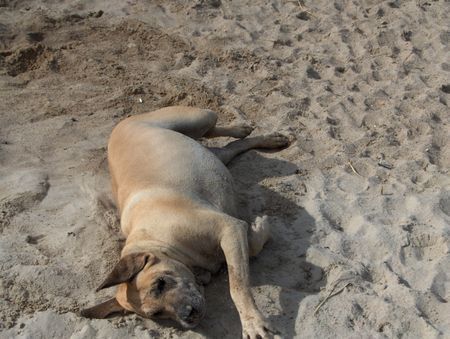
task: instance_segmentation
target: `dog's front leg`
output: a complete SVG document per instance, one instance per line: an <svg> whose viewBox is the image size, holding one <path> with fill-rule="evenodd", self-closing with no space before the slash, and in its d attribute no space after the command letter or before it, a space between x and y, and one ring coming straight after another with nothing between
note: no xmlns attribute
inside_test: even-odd
<svg viewBox="0 0 450 339"><path fill-rule="evenodd" d="M248 224L242 221L235 220L234 224L226 226L223 231L221 239L221 247L224 253L227 264L229 276L231 296L235 304L240 316L242 327L243 339L250 339L269 338L271 330L269 325L257 308L250 289L249 268L249 253L247 235Z"/></svg>

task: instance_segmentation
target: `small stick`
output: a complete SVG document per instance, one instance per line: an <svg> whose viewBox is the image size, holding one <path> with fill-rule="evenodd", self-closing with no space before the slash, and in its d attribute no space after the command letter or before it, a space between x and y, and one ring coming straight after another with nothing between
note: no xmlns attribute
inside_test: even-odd
<svg viewBox="0 0 450 339"><path fill-rule="evenodd" d="M302 10L313 17L317 19L317 16L307 9L305 5L304 6L303 1L299 0L298 1L298 5L300 8Z"/></svg>
<svg viewBox="0 0 450 339"><path fill-rule="evenodd" d="M404 60L403 59L402 65L404 66L406 61L408 60L411 55L413 55L414 52L412 50Z"/></svg>
<svg viewBox="0 0 450 339"><path fill-rule="evenodd" d="M385 168L390 170L394 168L395 167L391 164L382 159L378 162L378 165Z"/></svg>
<svg viewBox="0 0 450 339"><path fill-rule="evenodd" d="M332 294L337 285L337 284L333 287L329 294L321 301L315 309L313 315L317 315L316 314L321 307L322 307L324 303L332 297L333 297L339 294L344 291L344 289L348 286L353 284L350 282L346 283L341 289L336 292L337 293Z"/></svg>
<svg viewBox="0 0 450 339"><path fill-rule="evenodd" d="M384 187L382 184L381 189L381 195L393 195L393 193L385 193L384 191Z"/></svg>
<svg viewBox="0 0 450 339"><path fill-rule="evenodd" d="M353 172L359 176L361 176L354 167L351 162L352 161L348 161L348 163Z"/></svg>
<svg viewBox="0 0 450 339"><path fill-rule="evenodd" d="M377 140L373 139L370 139L366 144L365 146L367 147L368 146L372 144Z"/></svg>

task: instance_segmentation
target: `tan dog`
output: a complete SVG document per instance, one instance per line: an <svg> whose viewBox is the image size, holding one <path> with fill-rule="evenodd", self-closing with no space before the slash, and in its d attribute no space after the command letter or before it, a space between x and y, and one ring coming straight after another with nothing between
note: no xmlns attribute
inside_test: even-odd
<svg viewBox="0 0 450 339"><path fill-rule="evenodd" d="M147 318L173 318L187 328L192 328L198 324L205 312L205 304L201 288L193 273L194 269L198 268L214 274L225 260L228 268L231 295L239 313L242 325L244 338L265 338L269 336L269 326L257 308L250 290L249 275L249 255L257 255L269 237L269 229L266 219L258 219L251 227L238 217L232 178L226 166L236 155L253 148L278 148L288 145L287 137L277 134L249 138L232 142L223 148L209 150L193 139L203 137L229 136L244 139L253 129L246 125L227 127L216 127L217 114L209 110L186 107L168 107L149 113L128 118L117 125L110 138L108 148L108 158L112 182L113 193L120 211L122 231L127 237L120 261L97 290L119 284L116 297L82 312L85 317L103 318L112 313L130 311Z"/></svg>

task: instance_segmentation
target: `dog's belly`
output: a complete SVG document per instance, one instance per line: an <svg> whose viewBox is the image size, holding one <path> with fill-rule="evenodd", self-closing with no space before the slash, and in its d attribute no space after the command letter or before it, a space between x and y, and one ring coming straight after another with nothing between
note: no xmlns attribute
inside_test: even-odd
<svg viewBox="0 0 450 339"><path fill-rule="evenodd" d="M167 188L198 201L202 201L229 215L236 216L236 211L233 181L231 175L226 167L214 154L191 138L177 132L170 130L152 127L141 123L131 123L113 131L108 148L110 169L115 189L115 194L121 210L130 195L143 190L149 191L153 188Z"/></svg>

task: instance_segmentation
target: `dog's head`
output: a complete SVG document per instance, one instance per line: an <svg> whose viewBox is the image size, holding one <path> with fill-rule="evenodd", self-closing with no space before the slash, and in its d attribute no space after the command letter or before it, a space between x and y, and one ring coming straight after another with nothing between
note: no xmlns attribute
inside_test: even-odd
<svg viewBox="0 0 450 339"><path fill-rule="evenodd" d="M203 296L192 272L184 265L177 261L167 258L158 258L148 253L136 253L123 256L113 270L97 290L120 284L115 298L81 312L82 315L91 318L104 318L113 313L130 311L147 318L170 318L177 321L185 328L193 328L199 323L205 312L205 304Z"/></svg>

